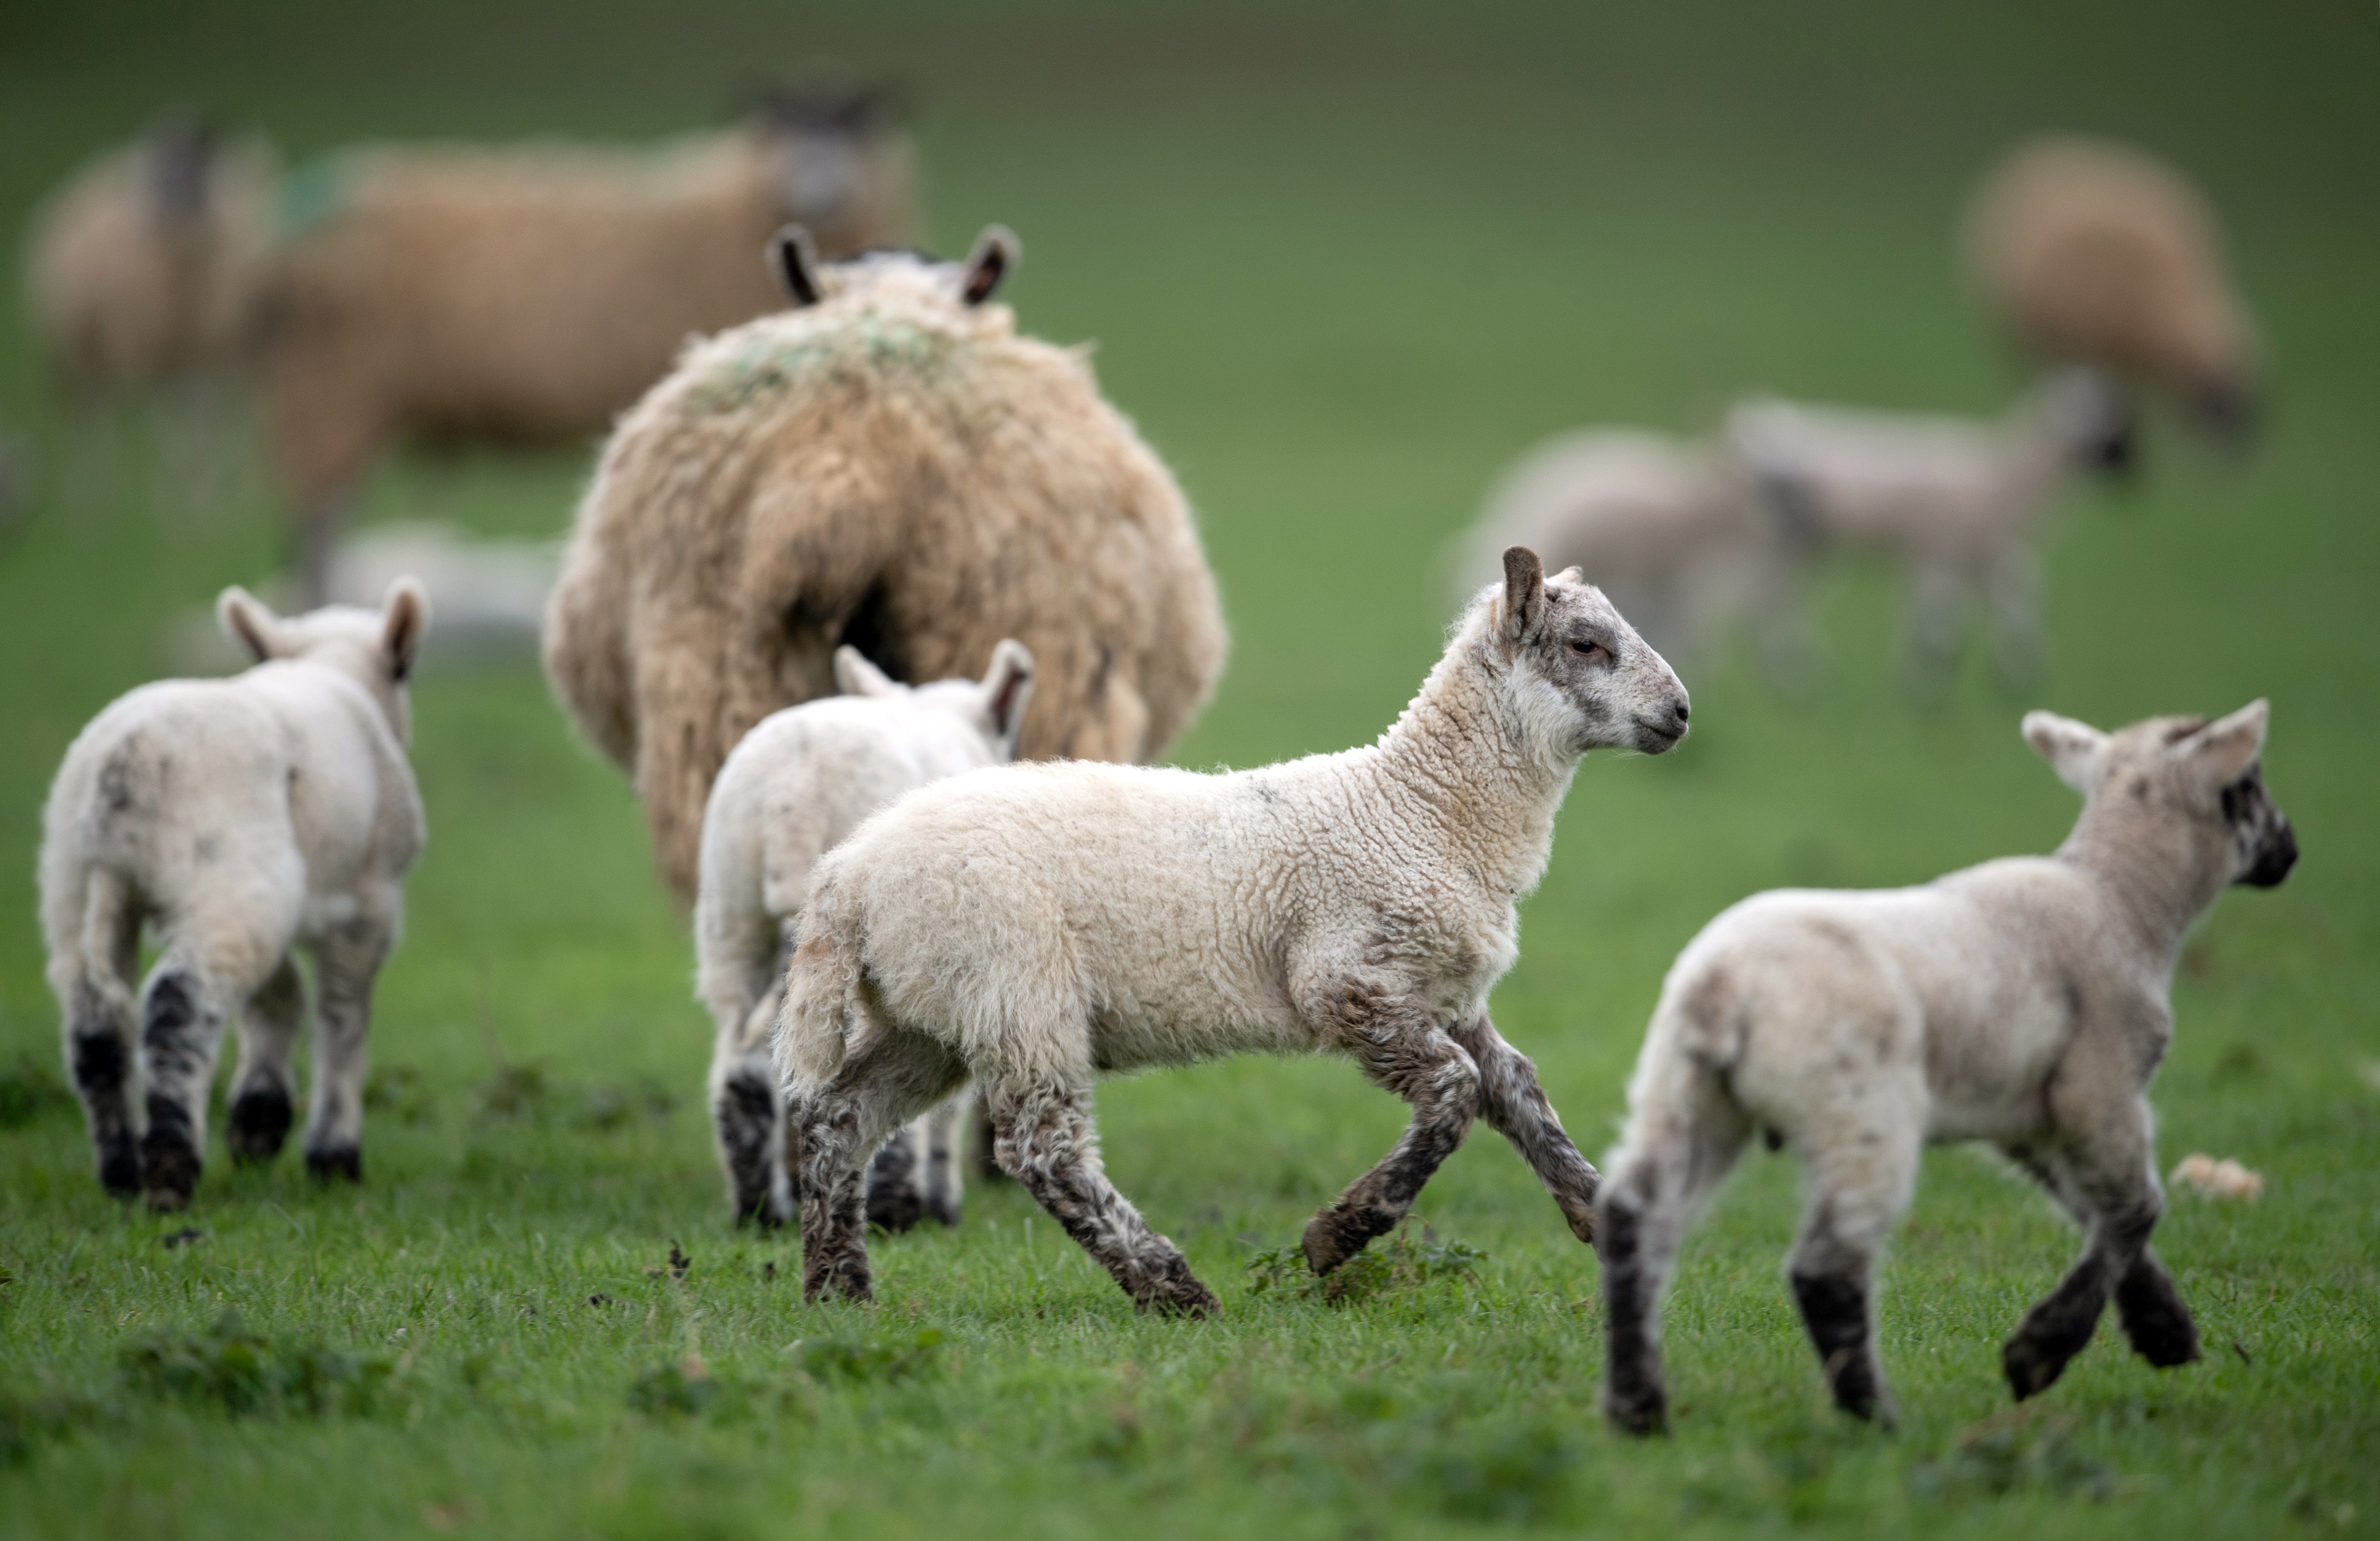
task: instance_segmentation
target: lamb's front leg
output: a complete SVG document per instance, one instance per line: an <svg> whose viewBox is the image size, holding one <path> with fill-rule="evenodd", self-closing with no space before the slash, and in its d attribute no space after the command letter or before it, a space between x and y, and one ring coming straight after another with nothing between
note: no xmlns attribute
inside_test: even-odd
<svg viewBox="0 0 2380 1541"><path fill-rule="evenodd" d="M1570 1139L1539 1083L1532 1061L1503 1040L1484 1013L1453 1032L1454 1040L1470 1055L1479 1075L1479 1112L1488 1123L1507 1138L1552 1194L1577 1239L1593 1246L1598 1174Z"/></svg>
<svg viewBox="0 0 2380 1541"><path fill-rule="evenodd" d="M1470 1055L1433 1021L1415 997L1384 996L1356 982L1345 982L1326 996L1319 1023L1330 1041L1352 1052L1368 1079L1404 1098L1413 1109L1412 1122L1386 1157L1310 1220L1304 1236L1304 1252L1314 1272L1325 1275L1364 1249L1369 1241L1391 1229L1405 1217L1427 1180L1461 1144L1481 1100L1480 1074Z"/></svg>

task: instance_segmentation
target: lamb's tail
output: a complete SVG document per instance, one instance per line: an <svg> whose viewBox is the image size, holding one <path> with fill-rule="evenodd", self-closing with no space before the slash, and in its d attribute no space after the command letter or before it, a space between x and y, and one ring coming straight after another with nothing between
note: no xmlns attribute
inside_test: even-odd
<svg viewBox="0 0 2380 1541"><path fill-rule="evenodd" d="M813 889L801 918L785 980L784 1000L775 1033L775 1058L781 1082L795 1093L823 1084L839 1070L845 1054L848 1035L856 1020L856 997L864 980L864 927L855 901L829 874Z"/></svg>

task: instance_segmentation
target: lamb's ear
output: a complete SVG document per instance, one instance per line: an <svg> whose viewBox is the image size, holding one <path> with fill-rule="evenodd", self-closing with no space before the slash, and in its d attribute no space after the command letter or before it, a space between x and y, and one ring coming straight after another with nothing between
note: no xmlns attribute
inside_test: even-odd
<svg viewBox="0 0 2380 1541"><path fill-rule="evenodd" d="M2242 777L2260 758L2268 729L2269 703L2261 697L2241 709L2186 737L2172 746L2170 752L2192 763L2210 786L2226 787Z"/></svg>
<svg viewBox="0 0 2380 1541"><path fill-rule="evenodd" d="M431 621L430 603L421 583L407 575L395 580L384 598L382 645L388 659L393 679L401 683L409 678Z"/></svg>
<svg viewBox="0 0 2380 1541"><path fill-rule="evenodd" d="M1003 742L1012 756L1034 683L1034 662L1029 650L1014 639L1004 639L995 646L990 668L982 682L986 711L995 735Z"/></svg>
<svg viewBox="0 0 2380 1541"><path fill-rule="evenodd" d="M770 242L767 254L770 271L780 282L795 308L805 308L819 303L823 295L818 271L820 263L815 243L807 230L795 223L782 227Z"/></svg>
<svg viewBox="0 0 2380 1541"><path fill-rule="evenodd" d="M1548 584L1563 583L1585 586L1586 582L1582 566L1574 564L1556 573L1548 576L1546 581Z"/></svg>
<svg viewBox="0 0 2380 1541"><path fill-rule="evenodd" d="M833 656L833 669L838 685L844 693L856 696L891 697L905 693L905 687L893 680L855 648L846 644L838 646Z"/></svg>
<svg viewBox="0 0 2380 1541"><path fill-rule="evenodd" d="M223 630L247 647L260 663L285 655L288 650L280 630L279 617L243 588L234 585L224 590L218 598L217 616Z"/></svg>
<svg viewBox="0 0 2380 1541"><path fill-rule="evenodd" d="M1545 580L1541 562L1536 552L1524 546L1514 545L1503 553L1505 584L1501 627L1505 640L1524 646L1536 642L1543 632L1546 608Z"/></svg>
<svg viewBox="0 0 2380 1541"><path fill-rule="evenodd" d="M2097 756L2108 740L2107 735L2083 722L2038 710L2027 713L2022 722L2023 738L2071 789L2087 795L2093 784Z"/></svg>
<svg viewBox="0 0 2380 1541"><path fill-rule="evenodd" d="M962 268L961 296L968 306L979 305L991 298L1009 272L1021 259L1021 247L1015 236L1003 226L992 225L982 230Z"/></svg>

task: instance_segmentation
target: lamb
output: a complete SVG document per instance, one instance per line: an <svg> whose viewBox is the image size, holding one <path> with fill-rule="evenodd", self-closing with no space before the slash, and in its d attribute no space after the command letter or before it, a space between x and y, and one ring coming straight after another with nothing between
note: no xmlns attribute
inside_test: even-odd
<svg viewBox="0 0 2380 1541"><path fill-rule="evenodd" d="M1645 640L1667 658L1682 662L1726 623L1758 606L1781 567L1776 531L1747 493L1728 459L1706 445L1643 430L1606 428L1564 434L1531 449L1498 481L1474 527L1459 541L1458 599L1464 602L1495 569L1501 550L1514 544L1529 545L1555 566L1577 565L1589 572Z"/></svg>
<svg viewBox="0 0 2380 1541"><path fill-rule="evenodd" d="M1970 599L1979 588L1988 596L1994 664L2003 680L2017 686L2037 676L2041 660L2040 578L2030 539L2061 488L2081 467L2120 469L2129 459L2131 415L2106 380L2084 370L2050 373L1998 422L1808 406L1769 398L1751 398L1731 409L1723 430L1724 446L1777 524L1781 546L1803 563L1827 546L1866 545L1891 551L1909 576L1908 658L1912 682L1925 694L1940 691L1955 665Z"/></svg>
<svg viewBox="0 0 2380 1541"><path fill-rule="evenodd" d="M727 750L770 712L830 692L835 647L852 644L893 679L937 679L973 669L1004 636L1029 647L1039 679L1016 746L1019 757L1140 761L1160 754L1204 702L1220 667L1225 640L1214 583L1180 488L1124 418L1101 398L1084 354L1015 335L1012 312L990 299L1018 256L1014 237L994 226L960 264L894 251L821 267L806 235L789 230L774 252L793 309L696 345L615 431L577 517L547 615L544 654L551 684L588 739L633 775L662 873L682 901L694 891L703 802Z"/></svg>
<svg viewBox="0 0 2380 1541"><path fill-rule="evenodd" d="M877 809L929 781L1010 760L1033 685L1031 654L1014 640L1002 641L983 680L953 679L914 688L892 681L849 646L837 649L834 671L846 694L784 709L761 721L729 754L711 790L704 821L696 919L699 992L718 1028L710 1093L718 1143L736 1214L771 1227L792 1220L795 1209L786 1165L783 1111L767 1049L782 1001L778 986L817 861ZM868 1219L890 1229L909 1229L922 1214L955 1225L961 1196L955 1154L962 1105L953 1101L919 1119L878 1153L868 1187Z"/></svg>
<svg viewBox="0 0 2380 1541"><path fill-rule="evenodd" d="M2177 170L2134 147L2091 138L2058 135L2020 144L1986 175L1968 206L1962 243L1970 278L2011 343L2034 363L2087 365L2180 399L2198 428L2239 444L2252 427L2260 371L2256 333L2228 274L2218 224L2204 197Z"/></svg>
<svg viewBox="0 0 2380 1541"><path fill-rule="evenodd" d="M1789 1266L1792 1290L1838 1406L1857 1416L1890 1422L1894 1410L1873 1348L1874 1267L1887 1232L1911 1199L1924 1143L1988 1140L2044 1186L2086 1231L2082 1257L2004 1347L2003 1373L2020 1400L2047 1388L2089 1340L2110 1293L2133 1350L2159 1368L2198 1357L2195 1324L2148 1240L2163 1207L2146 1089L2171 1040L2170 979L2185 933L2231 883L2270 887L2284 879L2298 854L2292 828L2266 794L2260 767L2269 712L2260 700L2219 721L2161 716L2108 734L2044 711L2024 716L2023 737L2085 801L2080 819L2055 856L1993 861L1915 888L1864 892L1769 891L1716 918L1682 953L1665 983L1629 1092L1629 1116L1598 1203L1597 1234L1608 1304L1608 1413L1619 1427L1642 1434L1663 1427L1667 1403L1657 1345L1658 1301L1687 1225L1756 1130L1801 1155L1808 1202Z"/></svg>
<svg viewBox="0 0 2380 1541"><path fill-rule="evenodd" d="M858 1167L887 1131L975 1080L992 1120L999 1161L1145 1311L1208 1315L1219 1302L1102 1173L1091 1111L1097 1074L1249 1052L1342 1052L1413 1107L1412 1125L1383 1161L1314 1217L1303 1238L1308 1265L1326 1274L1395 1225L1479 1113L1507 1136L1552 1192L1575 1235L1589 1241L1597 1175L1562 1130L1528 1062L1499 1035L1484 1010L1490 988L1515 959L1518 900L1542 874L1560 803L1583 754L1599 747L1666 752L1686 735L1689 698L1668 666L1573 569L1548 581L1533 552L1509 551L1502 587L1482 591L1413 702L1375 745L1229 775L1072 763L988 769L923 788L872 819L818 864L789 969L777 1043L800 1174L805 1296L870 1297Z"/></svg>
<svg viewBox="0 0 2380 1541"><path fill-rule="evenodd" d="M340 508L379 449L395 439L563 440L601 433L667 371L687 335L733 325L775 308L778 291L762 260L771 237L787 218L802 220L829 252L846 253L905 238L915 220L911 150L874 93L842 91L785 96L741 128L653 150L616 151L552 146L358 151L293 177L285 202L310 217L278 244L260 302L268 464L300 520L301 563L310 600L321 602Z"/></svg>
<svg viewBox="0 0 2380 1541"><path fill-rule="evenodd" d="M312 1104L303 1147L316 1177L360 1180L363 1085L372 985L400 928L403 879L423 842L424 814L407 758L409 672L430 619L426 595L409 578L393 584L379 612L339 606L283 619L237 587L220 596L220 621L253 652L258 665L230 680L156 682L133 691L100 713L69 747L46 804L40 878L49 981L62 1006L67 1064L85 1109L103 1186L162 1212L187 1206L200 1177L207 1102L225 1021L237 1017L241 1046L226 1135L235 1160L264 1162L279 1153L292 1120L291 1052L308 1004L292 949L302 943L313 956L317 986ZM162 953L135 1001L142 928L152 927ZM134 1100L145 1086L145 1131Z"/></svg>

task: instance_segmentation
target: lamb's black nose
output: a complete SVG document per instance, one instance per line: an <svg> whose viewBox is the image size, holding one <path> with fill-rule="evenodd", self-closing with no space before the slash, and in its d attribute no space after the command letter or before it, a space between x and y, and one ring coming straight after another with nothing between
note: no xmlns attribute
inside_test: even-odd
<svg viewBox="0 0 2380 1541"><path fill-rule="evenodd" d="M1686 700L1682 698L1675 703L1672 709L1676 721L1682 726L1688 722L1690 715L1690 704Z"/></svg>

